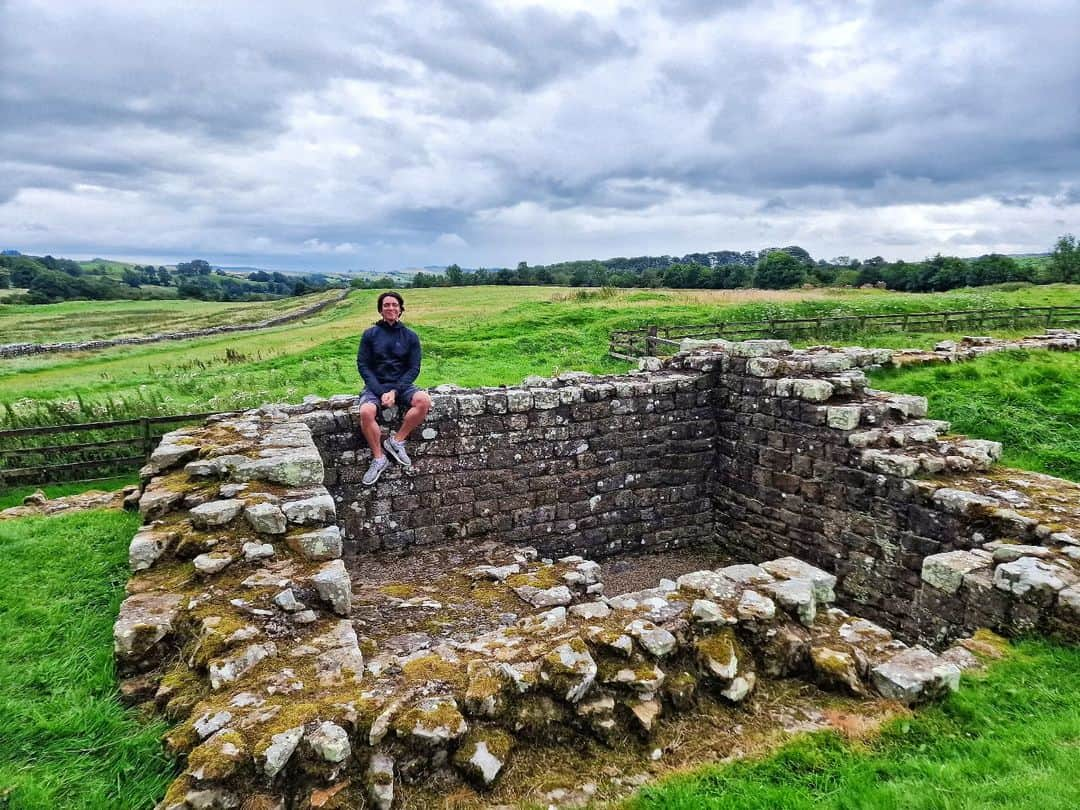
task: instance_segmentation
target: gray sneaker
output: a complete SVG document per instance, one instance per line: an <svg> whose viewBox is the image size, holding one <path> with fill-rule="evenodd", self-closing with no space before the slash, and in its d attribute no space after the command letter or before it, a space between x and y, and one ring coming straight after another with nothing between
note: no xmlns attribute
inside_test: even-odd
<svg viewBox="0 0 1080 810"><path fill-rule="evenodd" d="M389 466L389 460L385 456L374 459L362 479L362 483L366 486L370 486L375 484L383 471Z"/></svg>
<svg viewBox="0 0 1080 810"><path fill-rule="evenodd" d="M383 443L383 447L385 451L404 467L412 467L412 462L406 451L404 443L397 440L392 436L388 436Z"/></svg>

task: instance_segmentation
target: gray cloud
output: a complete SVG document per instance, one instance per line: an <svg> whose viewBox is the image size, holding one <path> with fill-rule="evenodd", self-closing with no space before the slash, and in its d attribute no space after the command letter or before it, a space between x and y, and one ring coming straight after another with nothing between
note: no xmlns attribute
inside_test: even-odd
<svg viewBox="0 0 1080 810"><path fill-rule="evenodd" d="M1080 201L1080 58L1071 39L1080 15L1072 1L956 3L702 2L697 1L530 4L487 0L416 5L407 0L363 5L313 0L302 11L285 1L174 8L104 0L79 4L10 0L0 6L0 246L37 251L173 257L189 251L301 266L390 268L415 263L510 264L590 256L803 244L816 255L882 253L892 245L908 259L956 244L979 249L1046 249Z"/></svg>

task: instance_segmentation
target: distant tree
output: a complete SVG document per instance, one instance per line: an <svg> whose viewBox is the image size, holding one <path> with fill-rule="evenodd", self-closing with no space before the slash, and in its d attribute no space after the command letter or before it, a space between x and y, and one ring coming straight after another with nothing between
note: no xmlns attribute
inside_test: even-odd
<svg viewBox="0 0 1080 810"><path fill-rule="evenodd" d="M11 278L12 284L16 287L29 288L32 281L37 274L46 268L43 267L32 260L19 262L12 268Z"/></svg>
<svg viewBox="0 0 1080 810"><path fill-rule="evenodd" d="M56 268L73 277L79 277L83 275L83 268L75 261L68 259L58 259L60 260L55 260Z"/></svg>
<svg viewBox="0 0 1080 810"><path fill-rule="evenodd" d="M768 289L782 289L800 286L806 281L807 273L807 265L785 250L773 250L758 261L755 277L757 286Z"/></svg>
<svg viewBox="0 0 1080 810"><path fill-rule="evenodd" d="M50 303L62 301L72 297L75 291L71 285L71 279L67 275L52 269L43 268L40 272L36 273L28 285L28 297L31 303Z"/></svg>
<svg viewBox="0 0 1080 810"><path fill-rule="evenodd" d="M201 259L196 259L189 262L182 262L177 265L177 273L182 276L188 277L197 275L204 276L210 275L212 269L209 263Z"/></svg>
<svg viewBox="0 0 1080 810"><path fill-rule="evenodd" d="M158 283L162 286L170 286L172 283L172 278L167 268L163 266L159 266L157 269Z"/></svg>
<svg viewBox="0 0 1080 810"><path fill-rule="evenodd" d="M133 288L138 288L143 280L142 273L130 268L124 268L121 277L123 283Z"/></svg>
<svg viewBox="0 0 1080 810"><path fill-rule="evenodd" d="M0 289L9 289L11 285L10 282L10 272L6 269L0 269Z"/></svg>
<svg viewBox="0 0 1080 810"><path fill-rule="evenodd" d="M1056 243L1048 264L1049 275L1056 281L1075 282L1080 282L1080 245L1078 245L1076 237L1071 234L1067 234L1060 237Z"/></svg>
<svg viewBox="0 0 1080 810"><path fill-rule="evenodd" d="M463 272L459 265L455 263L447 267L446 272L446 276L450 284L454 286L461 286L463 282Z"/></svg>
<svg viewBox="0 0 1080 810"><path fill-rule="evenodd" d="M961 287L966 284L968 269L967 265L961 258L938 254L925 261L919 273L919 282L915 291L943 291Z"/></svg>
<svg viewBox="0 0 1080 810"><path fill-rule="evenodd" d="M1002 283L1009 281L1024 280L1022 269L1018 263L1010 257L999 254L992 254L982 256L969 262L966 283L970 286L978 286Z"/></svg>

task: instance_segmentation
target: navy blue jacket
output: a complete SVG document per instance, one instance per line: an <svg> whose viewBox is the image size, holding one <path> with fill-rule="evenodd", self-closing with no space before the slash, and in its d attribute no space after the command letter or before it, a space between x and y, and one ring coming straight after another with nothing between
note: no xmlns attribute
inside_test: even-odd
<svg viewBox="0 0 1080 810"><path fill-rule="evenodd" d="M378 397L392 389L400 393L415 381L419 374L421 365L421 348L418 335L399 321L392 326L381 320L364 332L361 339L357 357L357 368L368 390Z"/></svg>

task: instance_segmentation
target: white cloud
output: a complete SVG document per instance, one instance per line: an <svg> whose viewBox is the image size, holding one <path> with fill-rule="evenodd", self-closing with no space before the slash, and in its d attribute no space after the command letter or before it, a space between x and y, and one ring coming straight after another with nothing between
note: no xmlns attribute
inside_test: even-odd
<svg viewBox="0 0 1080 810"><path fill-rule="evenodd" d="M1080 197L1080 66L1072 39L1080 11L1069 1L982 3L663 2L449 3L444 4L311 2L300 16L287 2L236 3L210 8L10 0L0 6L0 105L10 112L0 133L0 245L30 252L224 258L234 263L389 269L416 264L512 265L578 258L801 244L814 254L919 258L932 252L1044 251L1063 230L1074 230Z"/></svg>

